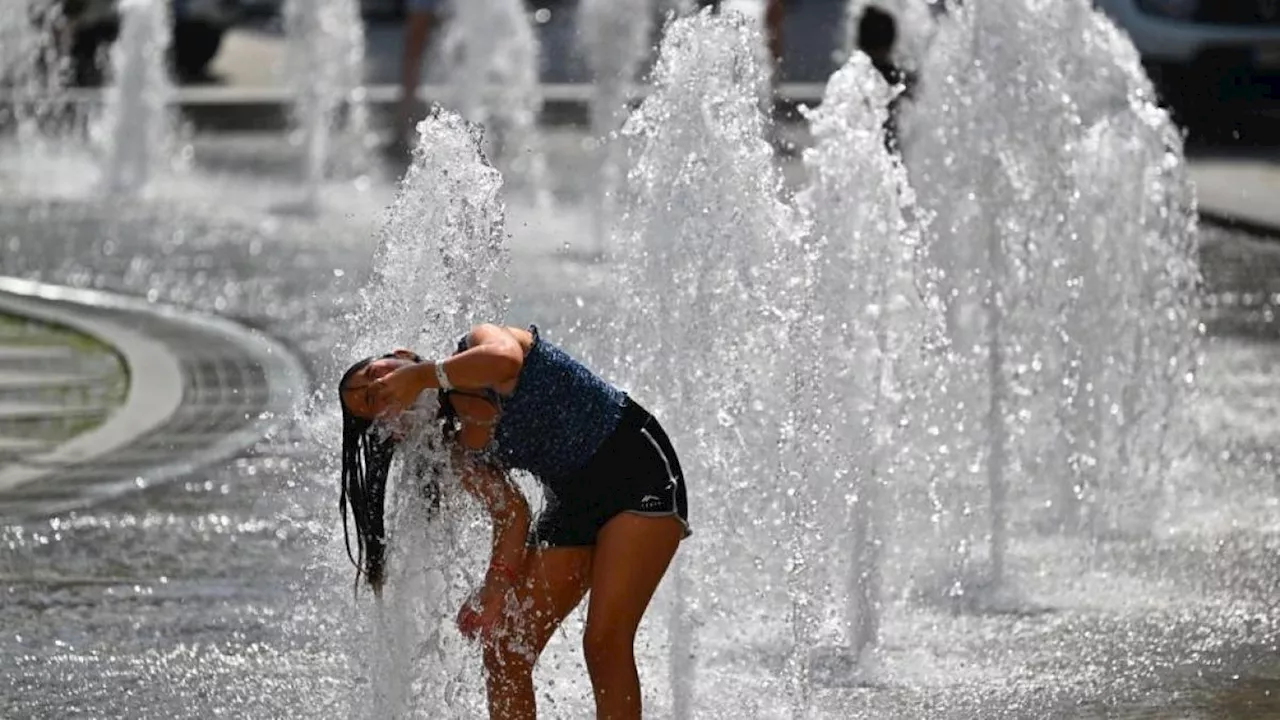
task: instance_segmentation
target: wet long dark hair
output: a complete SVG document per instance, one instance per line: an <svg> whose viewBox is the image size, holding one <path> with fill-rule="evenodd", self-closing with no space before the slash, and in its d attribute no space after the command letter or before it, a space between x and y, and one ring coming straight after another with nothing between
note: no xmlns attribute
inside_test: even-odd
<svg viewBox="0 0 1280 720"><path fill-rule="evenodd" d="M354 374L369 365L376 358L370 357L357 362L346 371L338 385L343 424L342 481L339 508L343 524L345 546L349 558L357 569L357 579L362 573L375 593L380 593L384 580L385 539L384 512L387 478L397 442L390 433L380 432L373 427L373 421L353 414L347 406L343 394L346 384ZM353 553L348 522L348 505L356 531L356 548Z"/></svg>
<svg viewBox="0 0 1280 720"><path fill-rule="evenodd" d="M386 537L384 516L387 482L398 440L392 433L375 425L374 421L354 415L346 405L343 393L351 377L377 359L395 357L389 353L380 358L370 357L359 361L346 370L338 385L343 426L342 481L339 508L343 523L344 541L348 557L357 569L357 583L362 574L376 595L380 594L385 578ZM421 482L420 491L430 514L438 510L441 495L440 478L445 469L439 457L431 452L413 453L409 475ZM443 403L437 421L443 421L444 438L450 438L453 421L446 409L448 403ZM356 549L352 550L347 508L356 529ZM422 360L414 355L414 362Z"/></svg>

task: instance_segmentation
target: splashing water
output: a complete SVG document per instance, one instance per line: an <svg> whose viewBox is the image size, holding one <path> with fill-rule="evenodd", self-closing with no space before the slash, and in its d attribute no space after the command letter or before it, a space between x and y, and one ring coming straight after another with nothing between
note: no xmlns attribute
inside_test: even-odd
<svg viewBox="0 0 1280 720"><path fill-rule="evenodd" d="M1162 491L1159 486L1177 451L1166 441L1173 421L1165 411L1184 396L1195 364L1194 288L1196 280L1194 210L1177 134L1159 109L1132 47L1104 17L1080 1L990 0L957 9L942 25L925 67L904 150L921 206L932 220L925 240L932 287L944 309L953 366L930 421L953 460L938 469L938 494L951 544L952 594L974 601L976 589L1002 590L1011 508L1029 502L1057 510L1053 523L1086 526L1093 537L1121 531L1120 520L1128 517L1130 533L1148 531ZM1123 173L1105 157L1109 152L1136 163ZM1097 517L1104 485L1111 518Z"/></svg>
<svg viewBox="0 0 1280 720"><path fill-rule="evenodd" d="M540 48L529 14L520 0L468 0L454 3L444 40L443 61L448 106L468 120L483 127L486 135L486 151L510 182L514 181L527 188L541 204L546 202L546 167L537 125L543 102L539 80Z"/></svg>
<svg viewBox="0 0 1280 720"><path fill-rule="evenodd" d="M304 149L305 207L316 208L320 187L332 169L345 176L363 171L370 138L364 79L365 33L359 5L355 0L288 0L284 9L285 28L289 39L285 79L293 94L293 118L296 140Z"/></svg>
<svg viewBox="0 0 1280 720"><path fill-rule="evenodd" d="M761 107L766 113L770 111L774 93L781 78L775 73L779 69L775 64L766 40L766 3L754 0L722 0L715 6L720 14L737 16L745 20L754 31L754 39L751 48L754 55L761 68L761 72L756 81L759 87L747 91L758 96ZM712 12L711 7L699 11L705 13Z"/></svg>
<svg viewBox="0 0 1280 720"><path fill-rule="evenodd" d="M171 20L168 3L163 0L123 0L120 5L121 33L111 52L111 80L105 94L105 105L91 132L101 155L101 187L108 194L135 195L145 191L155 174L175 167L176 132L177 122L172 106L174 90L165 61L171 39Z"/></svg>
<svg viewBox="0 0 1280 720"><path fill-rule="evenodd" d="M780 641L791 649L791 622L777 623L791 613L790 584L758 586L759 601L744 605L730 590L736 575L789 578L787 557L768 544L773 516L798 491L779 470L777 408L786 406L777 382L788 355L775 352L796 321L795 292L787 283L797 262L801 223L780 198L780 178L765 136L767 124L757 98L742 89L762 87L764 72L753 49L760 41L748 21L736 16L712 17L705 14L673 21L662 43L651 93L622 130L632 147L633 159L619 235L619 250L629 291L620 312L634 324L625 335L644 340L619 354L624 373L685 445L698 541L682 548L670 582L674 603L668 628L674 717L701 715L694 691L704 671L712 674L717 697L705 700L719 712L758 716L753 702L803 701L799 677L759 679L759 666L734 667L744 648Z"/></svg>
<svg viewBox="0 0 1280 720"><path fill-rule="evenodd" d="M480 131L453 114L441 110L418 126L419 138L413 161L381 232L372 275L362 295L362 314L352 322L366 323L358 350L371 352L398 343L420 341L451 350L454 341L476 321L498 322L505 315L505 301L493 286L507 271L501 175L480 155ZM377 327L386 328L392 335L379 334Z"/></svg>
<svg viewBox="0 0 1280 720"><path fill-rule="evenodd" d="M902 218L913 199L902 165L886 148L884 133L892 91L865 55L856 52L829 81L821 106L808 113L815 144L803 157L811 181L797 198L798 206L814 221L809 243L814 256L810 312L813 324L792 348L812 382L800 399L814 409L810 425L802 429L814 457L806 471L810 501L823 511L817 526L830 529L822 537L828 545L839 545L846 556L827 557L816 589L818 598L847 598L845 609L830 603L822 635L844 644L856 666L869 673L882 613L882 563L897 493L917 469L907 448L923 446L907 433L915 386L924 368L922 340L932 316L916 291L918 232ZM822 548L813 544L805 549L809 558L822 555Z"/></svg>

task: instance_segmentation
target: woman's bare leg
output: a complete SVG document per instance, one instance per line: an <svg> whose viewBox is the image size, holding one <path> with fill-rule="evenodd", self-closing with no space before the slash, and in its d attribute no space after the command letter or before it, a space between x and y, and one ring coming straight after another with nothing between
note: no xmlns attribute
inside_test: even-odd
<svg viewBox="0 0 1280 720"><path fill-rule="evenodd" d="M634 656L634 640L642 617L679 544L684 529L674 517L648 517L624 512L608 521L598 533L591 577L591 590L584 641L584 651L594 691L598 720L639 720L641 716L641 692Z"/></svg>
<svg viewBox="0 0 1280 720"><path fill-rule="evenodd" d="M772 80L775 90L781 83L781 71L783 51L783 23L785 19L785 7L784 0L766 0L765 13L765 31L767 46L772 62Z"/></svg>
<svg viewBox="0 0 1280 720"><path fill-rule="evenodd" d="M516 608L483 649L490 718L494 720L532 720L537 716L532 674L537 659L557 627L581 601L591 581L592 547L574 547L532 550L527 557L521 583L515 590Z"/></svg>

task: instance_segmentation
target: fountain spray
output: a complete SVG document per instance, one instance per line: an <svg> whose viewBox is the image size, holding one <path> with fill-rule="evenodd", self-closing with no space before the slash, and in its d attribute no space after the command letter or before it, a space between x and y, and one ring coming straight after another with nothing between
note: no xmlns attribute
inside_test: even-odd
<svg viewBox="0 0 1280 720"><path fill-rule="evenodd" d="M789 354L777 352L796 321L798 292L787 284L799 254L803 225L781 198L781 179L765 136L768 121L751 89L763 87L764 70L754 52L760 40L748 20L735 16L715 17L703 14L672 21L661 45L651 93L622 129L632 156L617 249L628 289L625 314L634 324L629 336L648 338L643 355L620 358L625 375L643 396L656 398L655 411L673 426L673 436L692 439L690 476L702 479L690 488L705 514L697 526L706 540L681 551L671 579L672 603L669 632L674 717L692 717L696 706L694 657L728 652L754 620L735 616L746 609L721 589L736 572L757 574L745 535L770 536L770 513L796 510L790 468L780 473L778 408L785 408ZM795 712L807 699L803 663L791 663L773 697L789 698ZM778 632L794 648L794 630L807 634L809 625L793 613L807 610L807 598L794 603L787 599L787 625ZM789 573L787 588L807 582L808 566L772 555L774 578ZM734 498L757 496L760 507L745 508ZM724 624L734 629L703 634L707 623ZM681 397L678 407L663 404Z"/></svg>
<svg viewBox="0 0 1280 720"><path fill-rule="evenodd" d="M446 353L475 322L502 322L507 300L494 286L504 276L508 262L500 174L483 158L479 131L454 114L440 111L418 124L419 136L413 159L380 233L371 271L360 293L358 308L347 318L352 343L339 348L334 359L343 367L357 357L384 353L395 347L419 348L425 353ZM484 713L476 654L458 634L442 630L483 574L488 548L488 522L462 491L448 482L456 473L446 472L441 490L442 511L432 515L418 475L423 463L449 465L449 455L434 444L411 439L402 446L398 475L390 484L387 501L388 583L381 602L365 601L369 610L352 655L353 664L376 680L368 686L369 697L358 698L358 717L402 717L422 712L435 717L477 716ZM418 412L434 416L434 396Z"/></svg>
<svg viewBox="0 0 1280 720"><path fill-rule="evenodd" d="M302 205L312 211L318 206L320 188L332 169L345 176L365 172L370 138L364 78L365 34L359 4L354 0L287 0L283 12L289 43L285 67L287 84L293 93L293 117L295 141L303 147L305 194Z"/></svg>
<svg viewBox="0 0 1280 720"><path fill-rule="evenodd" d="M54 0L31 0L22 8L8 10L0 14L0 87L7 91L5 106L0 109L0 127L14 126L19 146L28 149L40 144L49 131L49 126L55 111L60 109L65 83L65 63L59 58L58 33L64 22L60 4Z"/></svg>
<svg viewBox="0 0 1280 720"><path fill-rule="evenodd" d="M908 432L915 382L923 371L923 342L932 314L917 290L918 229L903 219L914 200L900 161L885 148L884 127L894 93L865 55L856 52L830 79L821 105L808 113L815 144L803 154L810 181L797 197L798 206L813 222L809 243L815 255L811 314L815 323L799 356L806 359L805 374L818 383L804 399L816 409L817 418L806 437L821 456L808 471L818 507L830 509L823 525L836 529L831 539L849 547L848 562L827 562L826 597L846 597L843 636L851 658L865 676L878 640L882 603L882 554L890 540L888 528L895 487L909 478L911 437Z"/></svg>
<svg viewBox="0 0 1280 720"><path fill-rule="evenodd" d="M444 39L442 57L446 82L446 104L467 120L485 129L486 151L511 185L527 188L540 206L548 203L545 160L537 128L543 101L539 80L540 49L530 16L520 0L467 0L454 3Z"/></svg>
<svg viewBox="0 0 1280 720"><path fill-rule="evenodd" d="M586 58L594 78L590 109L590 131L597 145L597 182L592 186L595 194L593 208L597 243L602 246L609 233L607 222L614 214L613 202L621 179L623 160L615 135L626 115L634 90L636 77L651 48L654 10L650 0L585 0L579 4L577 19Z"/></svg>
<svg viewBox="0 0 1280 720"><path fill-rule="evenodd" d="M1194 230L1180 144L1167 117L1156 106L1135 52L1106 18L1081 1L986 0L956 8L944 19L922 72L920 92L909 114L904 153L921 206L930 223L924 242L931 290L943 305L951 356L945 403L938 403L930 420L963 462L938 467L935 489L944 509L939 527L952 543L953 596L965 604L1010 601L1005 568L1015 499L1033 498L1071 526L1087 505L1147 505L1162 492L1121 466L1121 455L1149 457L1147 472L1172 460L1159 439L1167 422L1142 423L1166 397L1181 397L1195 339L1191 320ZM1143 169L1130 178L1146 189L1145 200L1122 206L1098 194L1110 184L1088 179L1099 166L1086 158L1111 142L1138 147ZM1091 487L1120 484L1105 503ZM1120 234L1138 217L1137 237ZM1171 370L1149 359L1174 357ZM1107 252L1089 235L1104 232ZM1096 214L1100 203L1111 205L1102 216ZM1103 482L1094 470L1108 465ZM986 517L985 528L967 518ZM1068 460L1060 458L1065 434Z"/></svg>
<svg viewBox="0 0 1280 720"><path fill-rule="evenodd" d="M144 191L156 172L172 168L177 123L172 106L174 91L165 60L171 40L172 26L168 3L164 0L121 0L121 33L111 51L111 80L105 95L105 104L91 131L96 144L103 154L101 183L106 193L132 195Z"/></svg>

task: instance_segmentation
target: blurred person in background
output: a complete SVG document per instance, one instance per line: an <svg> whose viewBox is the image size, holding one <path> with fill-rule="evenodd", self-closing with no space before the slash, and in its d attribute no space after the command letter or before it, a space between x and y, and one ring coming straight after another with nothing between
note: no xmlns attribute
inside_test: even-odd
<svg viewBox="0 0 1280 720"><path fill-rule="evenodd" d="M443 18L444 4L448 0L406 0L406 16L401 71L400 96L397 111L394 133L387 150L392 154L401 155L411 152L413 145L413 130L421 110L417 93L419 87L424 56L434 30Z"/></svg>
<svg viewBox="0 0 1280 720"><path fill-rule="evenodd" d="M775 91L778 84L781 80L782 56L783 56L782 27L785 16L785 0L766 0L764 12L764 28L766 43L772 62L771 74Z"/></svg>
<svg viewBox="0 0 1280 720"><path fill-rule="evenodd" d="M869 57L874 67L891 86L904 81L902 74L894 62L893 54L897 40L897 24L891 14L871 4L863 11L858 24L856 44L858 48Z"/></svg>
<svg viewBox="0 0 1280 720"><path fill-rule="evenodd" d="M899 151L898 118L902 102L911 98L916 82L914 74L903 71L895 62L894 53L898 39L897 22L891 14L871 4L863 11L858 24L856 42L857 48L869 57L873 66L891 86L897 86L901 88L894 96L889 106L889 117L885 126L886 145L892 153Z"/></svg>

